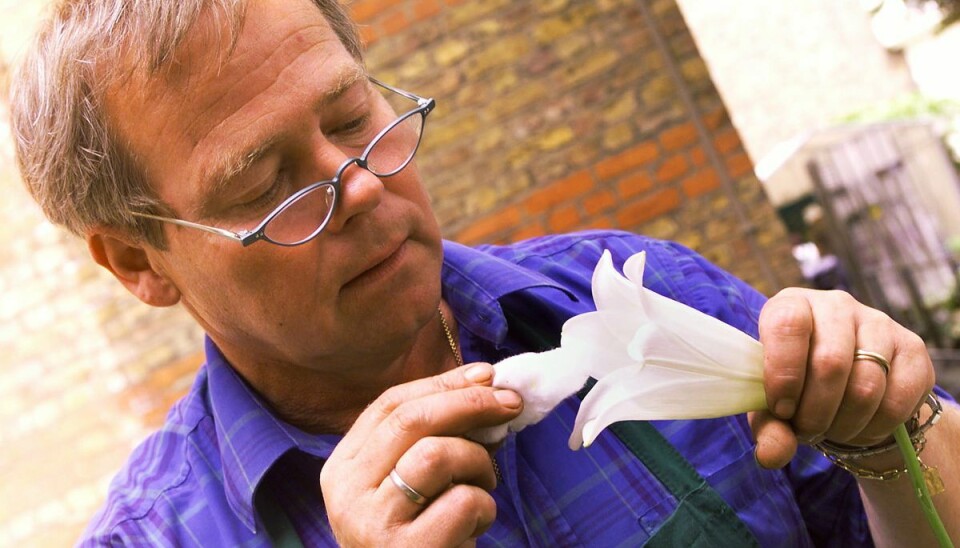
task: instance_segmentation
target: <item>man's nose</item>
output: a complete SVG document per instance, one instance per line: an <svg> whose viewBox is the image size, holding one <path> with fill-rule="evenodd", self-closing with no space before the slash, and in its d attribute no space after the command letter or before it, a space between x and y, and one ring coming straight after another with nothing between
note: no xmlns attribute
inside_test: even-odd
<svg viewBox="0 0 960 548"><path fill-rule="evenodd" d="M340 175L340 188L333 214L325 230L335 233L341 231L347 227L352 219L375 209L382 200L384 189L383 184L379 177L367 170L358 166L356 162L351 162Z"/></svg>

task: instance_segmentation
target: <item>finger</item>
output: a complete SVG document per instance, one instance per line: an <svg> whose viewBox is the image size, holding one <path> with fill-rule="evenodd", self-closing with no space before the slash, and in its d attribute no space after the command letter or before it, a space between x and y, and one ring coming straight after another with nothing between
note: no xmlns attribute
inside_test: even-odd
<svg viewBox="0 0 960 548"><path fill-rule="evenodd" d="M768 469L782 468L791 460L796 452L798 444L797 439L790 425L786 422L778 419L767 411L748 413L748 420L756 439L755 457L759 465Z"/></svg>
<svg viewBox="0 0 960 548"><path fill-rule="evenodd" d="M893 354L890 360L890 371L886 380L886 387L879 407L869 423L850 443L856 445L872 445L888 439L896 427L905 422L919 409L928 393L932 390L935 379L934 369L925 345L919 336L899 326L894 326L896 333Z"/></svg>
<svg viewBox="0 0 960 548"><path fill-rule="evenodd" d="M401 405L409 401L429 395L446 392L471 386L490 386L493 378L493 367L486 363L476 363L463 366L439 375L425 378L389 388L362 412L337 448L345 458L350 459L367 443L367 439L372 431Z"/></svg>
<svg viewBox="0 0 960 548"><path fill-rule="evenodd" d="M367 477L368 485L378 485L404 454L420 439L431 436L461 436L471 430L503 423L514 418L522 409L522 402L517 392L489 387L469 387L446 392L427 395L400 405L373 430L355 457L357 469Z"/></svg>
<svg viewBox="0 0 960 548"><path fill-rule="evenodd" d="M854 313L858 304L846 292L835 291L831 292L809 292L813 313L814 333L809 354L805 386L791 423L800 441L810 443L820 440L833 423L843 397L852 366L852 359L856 345L856 319Z"/></svg>
<svg viewBox="0 0 960 548"><path fill-rule="evenodd" d="M492 524L496 517L496 505L494 499L487 491L475 486L460 484L452 487L443 493L438 498L425 508L417 518L404 527L405 533L419 546L458 546L483 534Z"/></svg>
<svg viewBox="0 0 960 548"><path fill-rule="evenodd" d="M496 478L489 455L481 445L462 438L444 437L427 437L419 440L400 459L394 469L404 482L429 500L434 499L455 484L467 484L474 485L486 490L493 490L496 486ZM378 498L382 499L386 507L391 508L391 516L397 521L409 519L421 511L423 507L413 501L394 484L389 476L382 482L378 492Z"/></svg>
<svg viewBox="0 0 960 548"><path fill-rule="evenodd" d="M813 320L809 302L797 293L789 290L785 290L772 297L763 307L759 320L759 336L764 349L764 383L768 407L777 416L785 420L792 418L796 410L801 393L804 387L808 357L808 350L813 333Z"/></svg>
<svg viewBox="0 0 960 548"><path fill-rule="evenodd" d="M888 382L888 374L881 365L866 358L858 358L854 355L849 358L853 362L840 405L832 423L823 435L827 440L843 443L852 443L875 417L882 401ZM856 330L855 354L859 349L874 353L890 362L894 353L895 325L885 314L864 308L861 311Z"/></svg>

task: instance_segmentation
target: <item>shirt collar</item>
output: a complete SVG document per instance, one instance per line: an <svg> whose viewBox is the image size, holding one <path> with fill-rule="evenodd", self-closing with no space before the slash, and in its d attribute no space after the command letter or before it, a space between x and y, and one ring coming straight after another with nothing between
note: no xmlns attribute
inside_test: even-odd
<svg viewBox="0 0 960 548"><path fill-rule="evenodd" d="M576 296L554 280L536 271L524 268L514 263L498 257L494 253L497 248L489 246L477 250L454 242L443 240L444 260L442 274L444 298L455 312L461 327L477 336L498 344L503 342L507 334L507 323L499 299L514 292L536 288L550 288L560 291L572 300L577 300Z"/></svg>
<svg viewBox="0 0 960 548"><path fill-rule="evenodd" d="M259 483L277 460L290 450L296 449L321 458L327 459L341 436L308 434L280 420L262 399L236 372L213 342L208 336L205 341L210 406L213 414L222 466L224 486L228 503L238 518L253 533L256 529L254 496ZM487 253L444 240L443 295L458 314L457 318L463 328L482 338L498 343L502 342L507 332L507 323L498 299L517 291L541 287L557 289L575 301L575 296L548 277Z"/></svg>
<svg viewBox="0 0 960 548"><path fill-rule="evenodd" d="M226 498L233 512L252 533L256 531L254 496L259 483L277 460L290 450L297 449L320 458L328 458L341 436L308 434L278 419L262 399L236 372L213 342L207 336L205 345L210 407L213 415L221 461Z"/></svg>

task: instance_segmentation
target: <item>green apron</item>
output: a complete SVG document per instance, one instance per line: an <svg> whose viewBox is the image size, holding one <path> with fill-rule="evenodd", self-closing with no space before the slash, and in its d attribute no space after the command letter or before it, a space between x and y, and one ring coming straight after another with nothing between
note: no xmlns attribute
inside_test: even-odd
<svg viewBox="0 0 960 548"><path fill-rule="evenodd" d="M641 420L613 424L609 428L678 501L678 506L673 513L654 533L644 546L655 547L705 548L758 546L756 539L732 509L706 481L654 427ZM285 514L271 497L262 497L258 508L274 547L297 548L303 547L292 525ZM559 346L559 332L535 327L515 314L507 313L510 332L536 350L546 350ZM577 395L582 399L588 392L592 383Z"/></svg>

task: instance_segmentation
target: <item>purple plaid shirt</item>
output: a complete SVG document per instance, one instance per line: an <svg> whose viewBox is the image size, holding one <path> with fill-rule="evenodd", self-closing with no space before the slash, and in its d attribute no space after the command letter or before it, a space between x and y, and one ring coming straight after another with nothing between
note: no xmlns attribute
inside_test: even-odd
<svg viewBox="0 0 960 548"><path fill-rule="evenodd" d="M206 341L207 360L189 394L172 409L163 428L138 447L111 485L106 505L96 516L81 540L82 545L269 546L257 509L259 497L272 497L289 517L305 546L335 546L318 488L319 470L341 437L307 434L277 419L257 394L236 374L212 342ZM528 349L510 331L501 305L526 311L546 328L558 328L566 317L594 309L589 285L593 270L604 248L610 250L618 267L630 254L647 250L644 286L712 315L756 337L761 295L682 246L619 232L588 232L541 238L508 246L485 246L476 250L446 241L443 280L444 297L455 311L466 361L494 361ZM480 545L525 546L636 546L644 543L671 514L678 502L616 437L605 431L589 448L571 452L566 445L578 406L572 397L540 423L508 438L496 457L505 478L493 492L498 507L496 524L479 540ZM750 431L743 416L697 421L661 421L654 424L734 510L763 546L872 546L855 481L814 452L804 447L786 470L766 471L755 465Z"/></svg>

